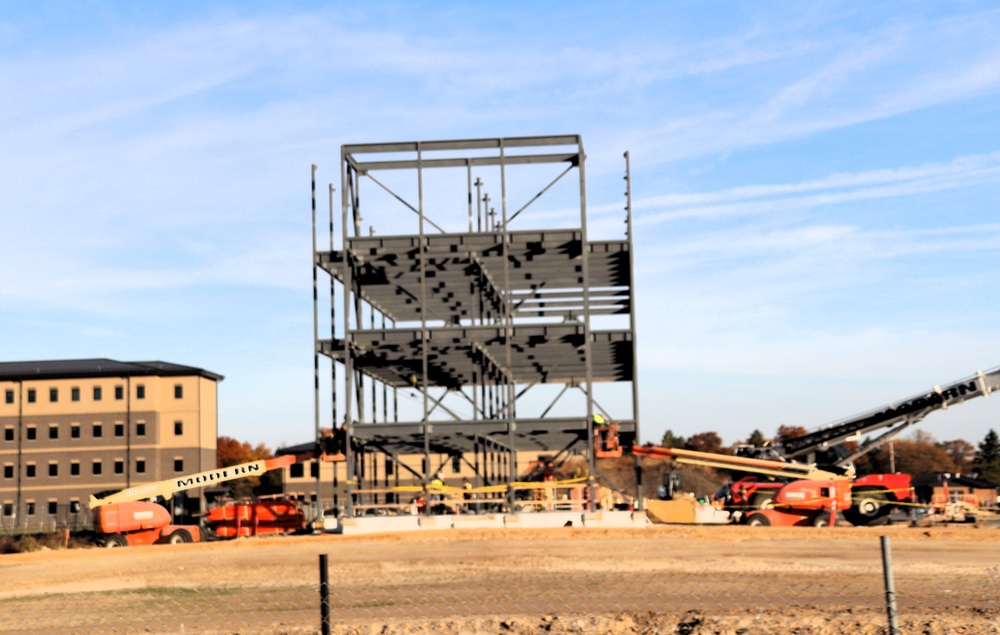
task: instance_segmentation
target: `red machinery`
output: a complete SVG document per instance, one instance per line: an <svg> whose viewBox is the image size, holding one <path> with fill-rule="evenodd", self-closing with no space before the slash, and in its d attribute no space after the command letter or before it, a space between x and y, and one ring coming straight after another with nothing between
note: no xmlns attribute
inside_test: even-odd
<svg viewBox="0 0 1000 635"><path fill-rule="evenodd" d="M224 538L245 537L269 534L295 533L305 529L307 525L303 509L296 501L285 499L276 499L265 501L227 504L209 510L205 520L217 537Z"/></svg>
<svg viewBox="0 0 1000 635"><path fill-rule="evenodd" d="M280 457L276 459L256 461L133 487L101 498L90 496L89 507L94 510L93 530L102 535L102 543L108 547L118 547L169 543L171 544L202 541L202 532L197 525L173 525L169 511L161 505L144 499L159 497L169 498L173 493L226 481L262 474L267 471L289 465L295 461L294 457Z"/></svg>
<svg viewBox="0 0 1000 635"><path fill-rule="evenodd" d="M794 526L799 525L825 526L835 524L837 510L845 510L851 507L851 486L849 478L804 464L700 452L680 449L651 446L637 446L632 448L633 455L657 458L671 458L678 462L724 469L733 469L789 479L789 482L775 483L771 506L765 509L758 509L746 516L745 521L750 525Z"/></svg>

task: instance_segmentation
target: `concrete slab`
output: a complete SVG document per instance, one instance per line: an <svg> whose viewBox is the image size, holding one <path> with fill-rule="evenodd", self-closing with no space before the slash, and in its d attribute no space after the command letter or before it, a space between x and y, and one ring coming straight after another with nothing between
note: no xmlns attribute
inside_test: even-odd
<svg viewBox="0 0 1000 635"><path fill-rule="evenodd" d="M498 514L488 514L484 515L458 515L453 517L453 527L456 529L470 529L491 528L502 529L505 525L505 520L504 515Z"/></svg>
<svg viewBox="0 0 1000 635"><path fill-rule="evenodd" d="M590 512L583 514L583 526L588 527L613 528L631 528L637 526L631 511L599 511L597 512ZM643 521L641 526L645 526L645 520L643 517Z"/></svg>

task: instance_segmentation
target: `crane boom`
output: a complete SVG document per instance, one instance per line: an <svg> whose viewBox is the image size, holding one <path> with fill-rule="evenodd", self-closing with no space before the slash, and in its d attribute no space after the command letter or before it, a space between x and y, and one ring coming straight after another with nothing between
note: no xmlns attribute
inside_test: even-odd
<svg viewBox="0 0 1000 635"><path fill-rule="evenodd" d="M104 505L148 499L158 496L170 497L173 493L246 477L263 475L267 471L287 466L295 462L295 456L283 456L273 459L259 460L190 475L180 476L165 480L125 489L101 498L91 495L88 504L91 509Z"/></svg>
<svg viewBox="0 0 1000 635"><path fill-rule="evenodd" d="M883 444L906 428L919 422L932 412L982 396L987 397L993 392L1000 390L1000 366L986 372L978 372L974 375L928 391L901 401L838 422L811 433L785 441L778 446L783 457L791 459L853 439L877 430L891 429L867 444L849 457L842 459L838 464L845 463Z"/></svg>

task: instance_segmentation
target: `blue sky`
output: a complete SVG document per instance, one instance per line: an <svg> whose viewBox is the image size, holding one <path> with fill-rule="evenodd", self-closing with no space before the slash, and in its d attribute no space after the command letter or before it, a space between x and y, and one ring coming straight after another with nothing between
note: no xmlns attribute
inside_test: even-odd
<svg viewBox="0 0 1000 635"><path fill-rule="evenodd" d="M588 199L595 236L620 234L622 152L630 150L633 175L643 440L658 440L667 428L681 435L716 430L727 443L786 424L811 428L1000 365L996 282L1000 261L1000 7L990 2L782 3L305 3L6 3L0 15L0 358L8 360L108 357L125 360L161 359L205 368L227 376L220 386L220 433L273 446L308 441L313 425L309 169L316 162L321 182L335 182L342 143L580 133L587 148ZM941 440L979 440L1000 422L1000 403L995 396L930 416L921 428Z"/></svg>

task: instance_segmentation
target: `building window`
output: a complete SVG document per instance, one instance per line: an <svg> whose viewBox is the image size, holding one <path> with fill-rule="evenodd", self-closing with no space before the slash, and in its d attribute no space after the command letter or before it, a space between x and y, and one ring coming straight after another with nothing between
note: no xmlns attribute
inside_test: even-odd
<svg viewBox="0 0 1000 635"><path fill-rule="evenodd" d="M302 463L294 463L289 466L289 474L290 478L300 478L304 476L304 467Z"/></svg>
<svg viewBox="0 0 1000 635"><path fill-rule="evenodd" d="M119 437L124 436L124 423L115 423L114 428L114 436Z"/></svg>
<svg viewBox="0 0 1000 635"><path fill-rule="evenodd" d="M56 515L58 511L58 503L55 501L48 501L48 515Z"/></svg>
<svg viewBox="0 0 1000 635"><path fill-rule="evenodd" d="M183 434L183 421L174 421L174 432L175 436L179 436Z"/></svg>
<svg viewBox="0 0 1000 635"><path fill-rule="evenodd" d="M13 404L14 402L14 391L10 389L9 389L5 391L5 400L6 404Z"/></svg>
<svg viewBox="0 0 1000 635"><path fill-rule="evenodd" d="M58 463L50 463L48 466L48 475L51 477L58 477Z"/></svg>
<svg viewBox="0 0 1000 635"><path fill-rule="evenodd" d="M28 403L35 403L36 401L36 393L35 389L28 389L27 394L28 399Z"/></svg>
<svg viewBox="0 0 1000 635"><path fill-rule="evenodd" d="M174 399L183 399L183 386L177 383L174 387Z"/></svg>
<svg viewBox="0 0 1000 635"><path fill-rule="evenodd" d="M26 512L28 516L35 516L35 501L26 501Z"/></svg>
<svg viewBox="0 0 1000 635"><path fill-rule="evenodd" d="M387 456L385 459L384 468L386 476L393 476L395 468L395 464L392 458Z"/></svg>
<svg viewBox="0 0 1000 635"><path fill-rule="evenodd" d="M103 427L101 423L93 423L93 438L101 438L103 435Z"/></svg>
<svg viewBox="0 0 1000 635"><path fill-rule="evenodd" d="M319 476L319 463L316 461L311 461L310 464L310 476L314 478Z"/></svg>
<svg viewBox="0 0 1000 635"><path fill-rule="evenodd" d="M136 388L136 395L137 399L145 399L145 386L142 384L138 384Z"/></svg>
<svg viewBox="0 0 1000 635"><path fill-rule="evenodd" d="M50 402L54 402L52 403L58 402L58 389L56 388L50 388Z"/></svg>
<svg viewBox="0 0 1000 635"><path fill-rule="evenodd" d="M102 388L99 386L93 386L93 401L102 401Z"/></svg>
<svg viewBox="0 0 1000 635"><path fill-rule="evenodd" d="M71 401L76 402L80 401L80 387L71 387Z"/></svg>
<svg viewBox="0 0 1000 635"><path fill-rule="evenodd" d="M123 386L119 385L115 387L115 400L124 400L124 390Z"/></svg>
<svg viewBox="0 0 1000 635"><path fill-rule="evenodd" d="M29 426L26 430L26 438L29 440L35 440L37 437L37 430L35 426Z"/></svg>
<svg viewBox="0 0 1000 635"><path fill-rule="evenodd" d="M70 468L70 476L80 476L80 465L78 461L72 461Z"/></svg>
<svg viewBox="0 0 1000 635"><path fill-rule="evenodd" d="M9 479L13 478L14 474L14 466L11 464L4 464L4 478Z"/></svg>
<svg viewBox="0 0 1000 635"><path fill-rule="evenodd" d="M451 462L452 472L456 474L461 473L461 455L453 455L451 458Z"/></svg>
<svg viewBox="0 0 1000 635"><path fill-rule="evenodd" d="M59 439L59 430L58 425L51 425L49 429L49 439Z"/></svg>
<svg viewBox="0 0 1000 635"><path fill-rule="evenodd" d="M114 474L124 474L124 461L120 459L116 459L114 466Z"/></svg>
<svg viewBox="0 0 1000 635"><path fill-rule="evenodd" d="M142 437L146 435L146 423L136 423L136 436Z"/></svg>
<svg viewBox="0 0 1000 635"><path fill-rule="evenodd" d="M174 472L183 472L184 467L184 463L182 458L174 458Z"/></svg>
<svg viewBox="0 0 1000 635"><path fill-rule="evenodd" d="M26 465L26 478L34 478L36 475L36 466L33 462Z"/></svg>
<svg viewBox="0 0 1000 635"><path fill-rule="evenodd" d="M80 425L78 424L71 424L71 438L80 438L81 434Z"/></svg>
<svg viewBox="0 0 1000 635"><path fill-rule="evenodd" d="M4 435L5 441L14 441L14 429L11 427L6 427Z"/></svg>
<svg viewBox="0 0 1000 635"><path fill-rule="evenodd" d="M99 460L95 460L92 465L92 475L102 475L102 462Z"/></svg>
<svg viewBox="0 0 1000 635"><path fill-rule="evenodd" d="M140 458L136 460L136 473L140 474L145 473L146 465L145 460Z"/></svg>
<svg viewBox="0 0 1000 635"><path fill-rule="evenodd" d="M81 507L79 501L71 501L69 507L70 513L77 514L80 512Z"/></svg>
<svg viewBox="0 0 1000 635"><path fill-rule="evenodd" d="M3 503L3 516L8 517L13 516L13 504L9 503Z"/></svg>

